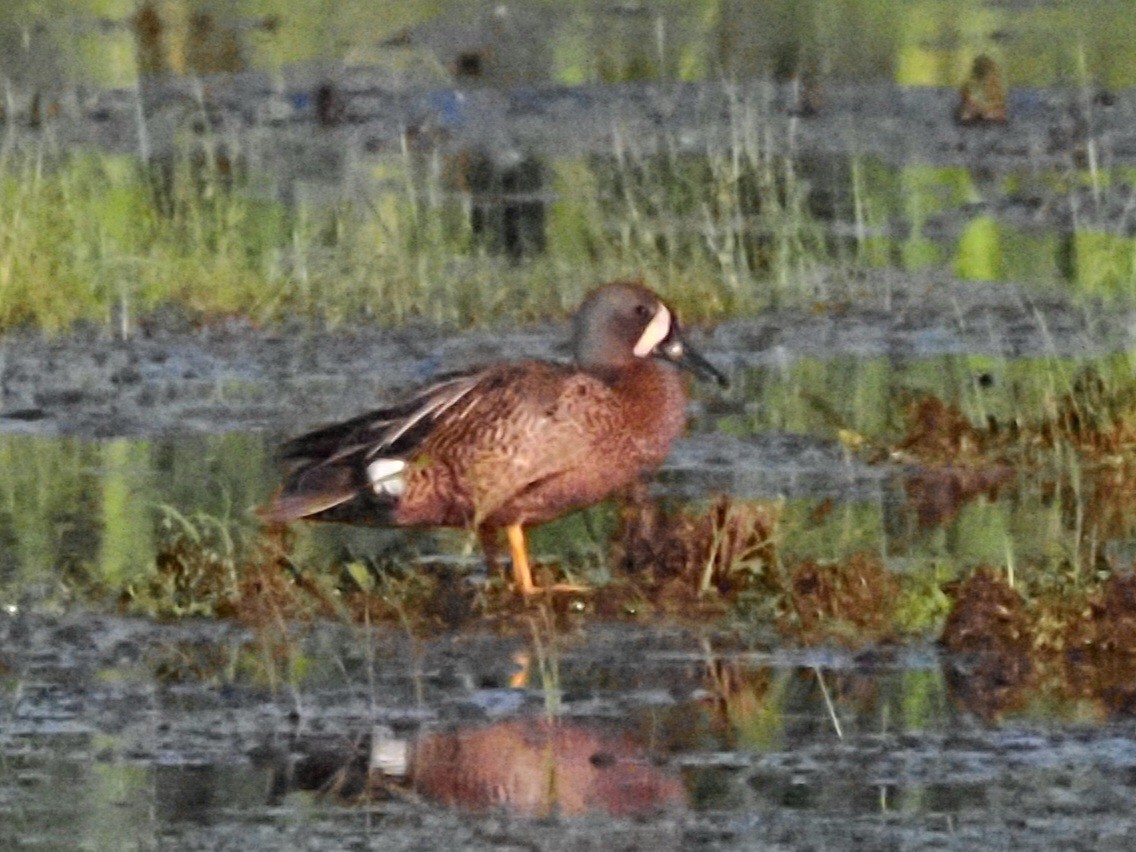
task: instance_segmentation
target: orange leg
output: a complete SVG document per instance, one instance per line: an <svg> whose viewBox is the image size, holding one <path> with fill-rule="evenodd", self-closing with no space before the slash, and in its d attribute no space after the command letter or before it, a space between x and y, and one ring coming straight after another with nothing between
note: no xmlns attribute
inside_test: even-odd
<svg viewBox="0 0 1136 852"><path fill-rule="evenodd" d="M531 570L529 563L523 529L520 524L509 524L505 529L510 548L515 582L519 592L530 595L539 590L533 585Z"/></svg>
<svg viewBox="0 0 1136 852"><path fill-rule="evenodd" d="M520 524L507 525L505 529L511 552L515 582L518 591L527 596L543 592L556 593L577 593L590 591L589 587L572 584L558 583L543 587L536 586L533 582L532 576L523 529Z"/></svg>

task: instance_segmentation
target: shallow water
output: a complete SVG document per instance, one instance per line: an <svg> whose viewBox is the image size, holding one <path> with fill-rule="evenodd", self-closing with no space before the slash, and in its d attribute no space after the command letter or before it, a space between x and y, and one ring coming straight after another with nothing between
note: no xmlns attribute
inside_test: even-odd
<svg viewBox="0 0 1136 852"><path fill-rule="evenodd" d="M270 690L252 637L227 627L198 624L171 626L107 617L41 617L18 614L2 617L4 674L0 675L0 838L41 848L65 848L78 837L85 848L277 848L283 843L319 849L366 841L410 849L427 840L474 849L489 842L555 848L625 847L659 836L664 848L789 848L839 841L847 848L968 846L978 839L1011 848L1093 848L1132 840L1135 752L1131 720L1101 722L1098 708L1033 706L992 726L976 723L946 683L938 651L928 646L859 657L831 650L750 652L731 641L674 629L585 625L533 638L471 634L411 641L398 630L352 630L327 626L300 631L293 647L305 671ZM552 699L563 728L631 736L643 756L606 757L591 740L575 765L563 754L561 791L570 785L573 772L615 773L626 759L634 772L679 780L685 801L671 799L647 822L591 812L532 822L513 810L528 787L514 780L484 814L467 791L444 809L426 793L357 801L357 786L317 795L353 765L377 723L412 741L440 731L508 730L509 719L542 719ZM557 660L558 682L541 681L537 647ZM496 748L517 748L507 736Z"/></svg>
<svg viewBox="0 0 1136 852"><path fill-rule="evenodd" d="M723 493L739 500L784 500L782 534L787 553L837 559L862 549L905 559L907 571L919 571L946 560L952 572L1009 559L1045 566L1077 544L1076 518L1116 517L1093 535L1094 545L1119 563L1136 550L1136 519L1093 487L1093 471L1052 463L1023 469L1005 483L941 503L931 501L918 479L922 467L909 459L869 465L872 447L893 447L908 433L908 406L927 395L953 401L971 422L1032 429L1056 417L1063 399L1088 375L1108 386L1123 386L1133 374L1127 353L1080 357L945 354L929 357L872 354L878 344L894 352L904 346L880 327L865 323L875 342L856 333L856 323L830 320L848 338L844 345L828 338L829 357L817 357L815 334L788 326L791 318L781 320L775 348L709 352L719 364L755 362L732 370L733 388L725 394L697 387L690 434L679 441L655 481L659 498L702 504ZM260 406L268 391L251 360L245 360L246 388L215 403L219 413L255 431L186 434L182 406L198 406L201 395L188 383L165 403L141 402L132 416L128 398L116 393L108 409L97 391L67 407L47 403L33 419L10 421L28 433L0 435L0 566L0 598L11 601L47 594L68 571L79 570L99 583L116 587L147 576L161 543L186 525L216 524L255 535L253 508L267 500L280 476L274 448L285 434L363 410L350 384L329 383L327 419L312 405L300 419L288 414L300 400L321 399L311 377L290 392L273 389L275 413ZM425 555L460 556L470 548L464 536L299 525L295 547L315 565L349 552L361 555L409 541ZM553 561L583 550L604 561L612 520L609 506L535 530L536 551ZM115 419L155 433L101 440L49 435ZM1081 335L1051 314L1043 349L1086 349ZM944 324L941 333L917 332L915 339L945 341L951 351L958 331ZM390 375L412 374L415 362L387 360ZM1019 343L1006 331L998 340L1008 350L1026 348L1028 332ZM718 332L726 340L752 326ZM136 391L140 399L154 395L143 386ZM824 521L808 520L823 506ZM394 391L375 392L375 404ZM225 379L206 378L207 388Z"/></svg>

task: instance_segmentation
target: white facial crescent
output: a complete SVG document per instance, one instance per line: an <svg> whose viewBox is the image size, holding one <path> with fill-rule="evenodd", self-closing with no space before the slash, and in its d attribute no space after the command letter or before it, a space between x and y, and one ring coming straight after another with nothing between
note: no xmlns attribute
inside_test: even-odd
<svg viewBox="0 0 1136 852"><path fill-rule="evenodd" d="M633 348L633 354L639 358L647 357L655 348L661 342L667 337L671 329L671 313L664 305L660 304L654 316L647 325Z"/></svg>

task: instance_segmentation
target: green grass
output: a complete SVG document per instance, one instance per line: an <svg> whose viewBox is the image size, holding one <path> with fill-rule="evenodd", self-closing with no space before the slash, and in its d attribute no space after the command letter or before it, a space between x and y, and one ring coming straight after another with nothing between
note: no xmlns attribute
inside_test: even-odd
<svg viewBox="0 0 1136 852"><path fill-rule="evenodd" d="M791 296L808 269L826 256L822 229L805 211L806 184L797 177L791 152L775 154L761 134L761 107L738 103L732 138L690 152L666 135L643 144L621 141L608 153L541 163L542 185L552 198L544 208L546 251L518 260L496 250L501 237L476 232L471 223L470 164L459 157L446 159L407 150L371 157L364 166L375 190L351 199L277 201L281 189L270 175L250 173L246 163L260 159L219 139L189 135L171 156L145 163L137 156L59 149L47 138L0 151L0 332L22 326L62 332L85 320L129 336L139 321L163 306L174 306L196 321L235 313L265 324L300 318L331 326L364 322L395 324L415 319L459 327L562 315L596 282L639 275L665 293L693 319L752 312Z"/></svg>
<svg viewBox="0 0 1136 852"><path fill-rule="evenodd" d="M136 155L57 149L49 135L0 149L0 333L21 326L61 333L83 320L126 335L155 310L172 305L196 322L233 314L270 324L301 319L316 325L399 324L415 319L458 328L566 315L592 285L614 278L640 276L664 293L685 317L694 321L752 315L764 309L848 299L843 272L876 266L952 268L960 278L1026 281L1096 297L1132 294L1135 242L1125 237L1080 229L1067 247L1053 234L1025 235L994 219L973 218L956 245L932 241L921 233L926 219L957 211L976 191L968 174L952 168L892 167L859 155L838 166L809 163L771 130L783 121L758 96L731 101L728 132L693 145L669 130L644 138L617 134L610 151L524 164L524 185L545 199L539 231L545 250L518 259L503 251L500 229L475 230L471 212L491 204L507 181L478 158L407 149L365 156L347 180L328 175L327 185L367 185L352 195L285 176L254 172L248 163L274 161L253 136L236 141L189 133L164 159L145 162ZM842 238L809 209L812 185L833 196L835 220L856 227ZM887 237L888 224L898 217L913 223L908 238Z"/></svg>

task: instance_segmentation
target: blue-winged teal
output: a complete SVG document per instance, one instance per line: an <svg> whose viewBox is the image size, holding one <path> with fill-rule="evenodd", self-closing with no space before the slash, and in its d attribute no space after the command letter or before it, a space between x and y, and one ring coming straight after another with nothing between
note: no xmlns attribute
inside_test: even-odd
<svg viewBox="0 0 1136 852"><path fill-rule="evenodd" d="M476 530L491 562L497 531L506 530L516 585L526 595L534 590L522 529L598 502L658 466L685 425L686 389L679 367L726 385L724 376L684 342L675 315L658 296L640 283L620 281L593 290L574 316L574 365L528 360L445 376L401 403L299 436L285 444L281 454L292 467L278 495L260 514L266 521L280 523L302 518L388 526L453 526Z"/></svg>

